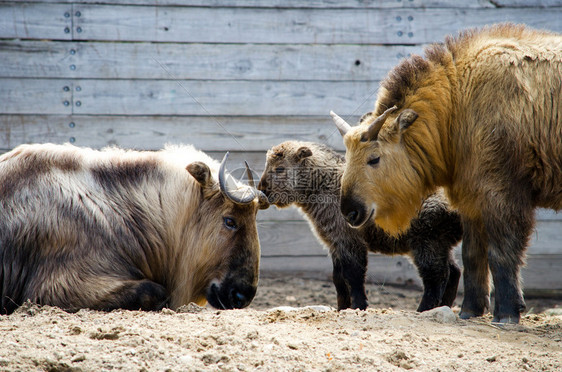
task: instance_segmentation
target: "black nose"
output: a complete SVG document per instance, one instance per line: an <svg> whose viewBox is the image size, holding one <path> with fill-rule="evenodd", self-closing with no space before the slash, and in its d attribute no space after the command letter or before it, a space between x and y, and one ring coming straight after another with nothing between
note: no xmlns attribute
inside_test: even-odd
<svg viewBox="0 0 562 372"><path fill-rule="evenodd" d="M346 220L352 227L356 227L361 226L365 222L366 214L366 209L364 205L356 200L355 198L346 196L342 196L341 201L341 211L343 215Z"/></svg>
<svg viewBox="0 0 562 372"><path fill-rule="evenodd" d="M246 296L242 293L235 290L232 290L230 294L230 302L233 308L237 308L240 309L246 306L249 302Z"/></svg>
<svg viewBox="0 0 562 372"><path fill-rule="evenodd" d="M256 291L254 287L249 287L244 290L242 289L234 289L234 288L230 290L229 298L230 302L232 308L240 309L245 307L249 305L253 299Z"/></svg>

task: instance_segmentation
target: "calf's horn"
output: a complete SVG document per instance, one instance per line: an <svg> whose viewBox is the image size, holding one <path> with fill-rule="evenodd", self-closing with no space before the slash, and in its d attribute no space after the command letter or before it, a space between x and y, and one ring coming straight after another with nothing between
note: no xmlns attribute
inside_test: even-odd
<svg viewBox="0 0 562 372"><path fill-rule="evenodd" d="M245 160L244 162L245 164L248 181L248 185L253 188L255 188L255 183L253 177L253 175L247 162Z"/></svg>
<svg viewBox="0 0 562 372"><path fill-rule="evenodd" d="M240 204L249 204L255 199L256 195L256 189L251 187L238 188L233 180L229 182L228 178L231 177L226 171L226 161L229 155L229 152L227 152L224 157L220 165L218 176L219 180L219 185L220 189L225 196L230 200L235 203Z"/></svg>
<svg viewBox="0 0 562 372"><path fill-rule="evenodd" d="M332 111L330 111L330 115L332 116L333 120L341 135L344 136L351 128L351 126L342 118L336 114Z"/></svg>
<svg viewBox="0 0 562 372"><path fill-rule="evenodd" d="M266 195L261 191L256 188L254 180L253 175L247 162L245 160L245 164L247 175L248 181L248 185L254 189L257 194L259 207L261 209L268 209L270 205L269 201Z"/></svg>

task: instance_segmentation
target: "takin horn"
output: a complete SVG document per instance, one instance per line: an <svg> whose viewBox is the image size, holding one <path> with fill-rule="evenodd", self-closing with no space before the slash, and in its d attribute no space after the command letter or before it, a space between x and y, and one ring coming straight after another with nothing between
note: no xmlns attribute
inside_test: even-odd
<svg viewBox="0 0 562 372"><path fill-rule="evenodd" d="M346 136L345 135L351 128L351 126L342 118L336 114L332 111L330 111L330 115L331 115L337 128L342 136Z"/></svg>
<svg viewBox="0 0 562 372"><path fill-rule="evenodd" d="M218 175L219 181L219 186L222 193L231 201L238 204L250 204L257 196L258 200L259 209L267 209L270 205L267 196L256 188L254 179L251 171L246 161L245 163L249 186L238 186L232 178L232 176L226 172L226 161L229 155L228 151L221 162Z"/></svg>
<svg viewBox="0 0 562 372"><path fill-rule="evenodd" d="M256 195L255 189L251 187L239 188L231 178L231 177L226 171L226 161L229 155L228 151L221 162L218 175L219 182L219 186L221 191L228 199L237 204L249 204L255 199Z"/></svg>
<svg viewBox="0 0 562 372"><path fill-rule="evenodd" d="M365 133L362 137L362 140L372 140L376 139L379 132L385 122L388 115L397 109L397 106L392 106L394 107L389 108L383 112L380 116L378 116L375 120L369 127Z"/></svg>
<svg viewBox="0 0 562 372"><path fill-rule="evenodd" d="M252 172L247 162L245 160L245 164L248 181L248 185L252 188L257 192L258 199L259 209L265 209L269 208L270 204L268 199L266 195L261 191L256 189L256 188Z"/></svg>

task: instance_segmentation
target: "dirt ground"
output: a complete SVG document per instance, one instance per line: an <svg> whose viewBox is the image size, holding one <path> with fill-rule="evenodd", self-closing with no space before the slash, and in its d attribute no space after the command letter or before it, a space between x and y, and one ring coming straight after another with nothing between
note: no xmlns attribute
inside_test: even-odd
<svg viewBox="0 0 562 372"><path fill-rule="evenodd" d="M224 311L188 305L175 312L168 309L158 312L116 311L109 313L83 310L71 315L56 308L26 304L10 316L0 316L0 371L116 371L365 371L394 371L405 370L428 371L562 371L562 300L527 299L529 312L523 316L521 324L501 327L491 324L491 315L464 322L455 317L459 307L441 309L421 314L414 312L421 295L419 290L377 285L368 285L370 308L366 311L335 311L335 290L329 281L269 275L260 279L260 288L253 304L245 310Z"/></svg>

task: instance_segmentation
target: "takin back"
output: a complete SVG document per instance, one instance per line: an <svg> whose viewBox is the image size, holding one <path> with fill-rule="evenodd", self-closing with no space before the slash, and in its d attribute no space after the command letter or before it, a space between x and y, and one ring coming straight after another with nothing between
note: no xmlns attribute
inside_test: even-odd
<svg viewBox="0 0 562 372"><path fill-rule="evenodd" d="M442 186L452 205L461 215L463 226L464 297L460 317L468 318L482 315L489 307L489 270L492 275L495 291L494 322L517 323L525 307L521 287L520 269L524 262L525 252L535 221L534 211L536 207L562 210L562 35L511 24L501 24L477 30L468 30L455 37L447 37L444 43L427 47L425 57L413 56L404 60L392 70L382 84L373 112L365 114L360 125L352 128L341 120L337 120L346 146L346 167L342 180L342 212L352 225L359 225L375 211L374 222L393 235L406 229L424 198Z"/></svg>
<svg viewBox="0 0 562 372"><path fill-rule="evenodd" d="M255 219L258 208L263 205L256 190L248 186L226 187L229 176L222 165L190 146L169 147L158 152L127 151L115 148L98 151L66 145L21 145L0 157L0 313L10 313L25 301L56 306L72 311L82 308L110 310L115 308L157 310L165 306L175 308L190 302L204 304L206 300L216 308L240 308L248 305L255 295L258 279L260 250ZM243 198L240 191L252 196Z"/></svg>
<svg viewBox="0 0 562 372"><path fill-rule="evenodd" d="M393 255L398 254L411 256L422 279L424 290L423 296L417 310L422 311L445 305L452 306L460 277L460 271L452 256L452 249L460 241L462 230L458 214L448 208L448 204L442 195L436 194L426 199L408 231L394 239L369 221L359 230L351 228L340 213L340 182L345 166L344 158L326 145L307 142L287 141L268 150L265 170L257 187L268 196L269 202L283 208L294 204L304 213L319 240L328 247L333 263L333 280L337 293L338 309L353 308L365 309L368 305L365 290L365 276L367 268L367 251Z"/></svg>

